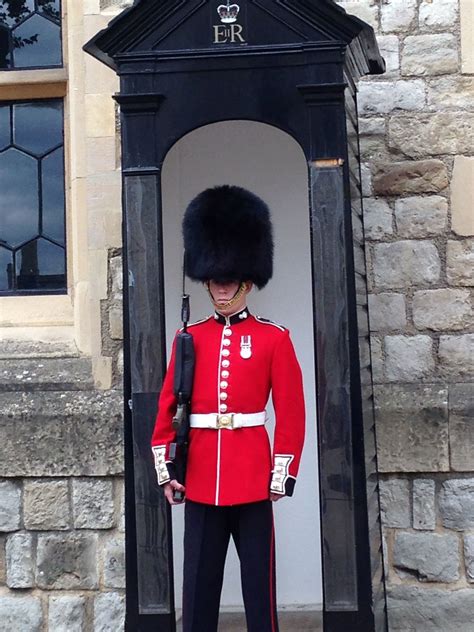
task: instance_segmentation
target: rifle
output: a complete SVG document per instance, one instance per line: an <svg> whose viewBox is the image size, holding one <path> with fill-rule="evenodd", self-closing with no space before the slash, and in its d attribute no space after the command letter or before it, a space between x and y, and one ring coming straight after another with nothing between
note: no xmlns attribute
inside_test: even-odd
<svg viewBox="0 0 474 632"><path fill-rule="evenodd" d="M176 441L170 445L170 457L173 461L176 473L176 479L180 484L185 484L190 425L190 404L192 392L195 362L195 353L192 335L188 333L187 328L190 316L189 295L183 294L181 316L184 328L176 336L174 385L174 393L177 400L177 409L172 422L173 427L176 431ZM174 500L179 502L185 499L183 493L176 490L172 493Z"/></svg>

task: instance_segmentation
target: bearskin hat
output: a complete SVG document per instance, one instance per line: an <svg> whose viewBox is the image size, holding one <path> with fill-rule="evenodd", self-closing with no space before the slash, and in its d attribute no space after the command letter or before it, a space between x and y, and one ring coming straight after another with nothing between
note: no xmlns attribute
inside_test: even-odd
<svg viewBox="0 0 474 632"><path fill-rule="evenodd" d="M185 272L192 280L207 281L212 279L218 282L241 281L250 280L261 290L273 275L273 244L272 227L269 209L263 200L246 189L237 186L223 185L214 188L206 189L191 201L185 212L183 223L183 232L185 252Z"/></svg>

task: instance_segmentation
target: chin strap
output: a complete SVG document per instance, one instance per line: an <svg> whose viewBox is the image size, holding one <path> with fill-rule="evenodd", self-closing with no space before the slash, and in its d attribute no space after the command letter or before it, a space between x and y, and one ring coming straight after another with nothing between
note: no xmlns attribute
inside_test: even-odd
<svg viewBox="0 0 474 632"><path fill-rule="evenodd" d="M223 309L227 309L231 307L237 303L240 299L247 289L247 285L245 282L241 282L240 286L232 298L224 304L220 304L216 303L214 298L209 288L209 282L207 282L206 287L210 298L216 310Z"/></svg>

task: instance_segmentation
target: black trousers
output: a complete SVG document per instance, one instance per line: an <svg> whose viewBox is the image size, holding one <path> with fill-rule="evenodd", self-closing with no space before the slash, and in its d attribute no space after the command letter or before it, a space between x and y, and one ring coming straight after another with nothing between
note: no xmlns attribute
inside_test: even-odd
<svg viewBox="0 0 474 632"><path fill-rule="evenodd" d="M222 587L226 554L231 535L234 541L241 565L241 580L248 632L278 632L275 583L275 554L272 503L268 501L225 507L219 507L197 503L187 500L185 508L183 607L183 632L217 632L220 599Z"/></svg>

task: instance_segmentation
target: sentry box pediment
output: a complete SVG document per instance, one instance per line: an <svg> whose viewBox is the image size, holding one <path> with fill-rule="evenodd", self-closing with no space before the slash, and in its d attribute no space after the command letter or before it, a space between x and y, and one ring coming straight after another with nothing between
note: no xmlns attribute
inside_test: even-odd
<svg viewBox="0 0 474 632"><path fill-rule="evenodd" d="M359 75L382 73L385 67L377 48L373 28L357 18L349 15L331 0L241 0L234 2L223 0L136 0L133 6L122 13L85 46L87 51L118 71L125 64L153 61L182 60L190 57L249 56L278 54L284 51L295 55L308 53L317 49L346 51L353 61L355 73Z"/></svg>

